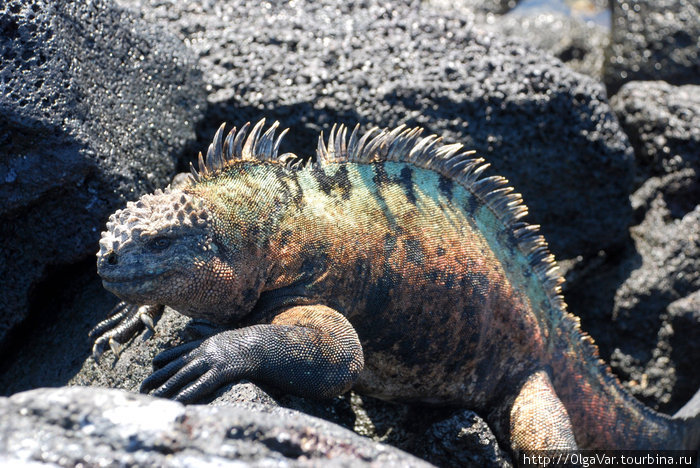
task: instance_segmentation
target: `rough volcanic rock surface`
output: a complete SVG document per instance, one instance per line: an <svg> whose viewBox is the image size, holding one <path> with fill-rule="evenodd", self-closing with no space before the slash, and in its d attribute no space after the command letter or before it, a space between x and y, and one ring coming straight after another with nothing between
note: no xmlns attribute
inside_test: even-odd
<svg viewBox="0 0 700 468"><path fill-rule="evenodd" d="M602 26L573 17L554 13L533 13L531 14L508 14L493 23L493 30L509 36L515 36L524 40L529 44L537 47L550 53L561 60L574 70L597 79L601 78L604 58L604 53L609 41L609 31Z"/></svg>
<svg viewBox="0 0 700 468"><path fill-rule="evenodd" d="M672 393L677 382L676 362L670 358L671 349L669 345L672 333L681 333L687 338L700 330L700 322L681 329L669 327L671 318L667 310L670 304L700 290L700 205L680 219L673 219L662 197L653 201L650 210L641 224L632 228L632 234L642 262L616 292L612 319L620 336L633 336L617 347L612 360L631 380L628 388L645 401L660 402L665 408L673 397ZM689 388L697 389L700 385L699 376L690 374L683 387L687 392ZM694 391L680 400L687 400ZM692 348L685 346L690 353Z"/></svg>
<svg viewBox="0 0 700 468"><path fill-rule="evenodd" d="M629 81L640 80L663 80L673 84L700 84L700 4L695 0L612 0L612 36L604 67L604 81L611 95L616 93L622 84Z"/></svg>
<svg viewBox="0 0 700 468"><path fill-rule="evenodd" d="M635 148L638 188L630 197L635 216L635 225L630 230L633 243L621 251L607 253L599 268L593 267L587 278L577 279L578 287L568 295L574 312L582 316L584 327L593 331L605 356L631 392L647 404L662 411L673 412L692 396L700 385L698 373L690 369L697 365L698 356L694 338L700 331L697 315L674 313L700 290L700 156L700 122L699 87L693 85L675 86L662 82L630 82L623 86L611 102Z"/></svg>
<svg viewBox="0 0 700 468"><path fill-rule="evenodd" d="M208 119L202 133L209 140L222 120L237 124L266 116L292 128L282 149L310 156L320 130L328 131L333 123L393 126L403 123L420 126L473 149L494 165L491 174L505 175L524 196L533 216L529 219L541 225L556 255L563 257L594 251L619 241L625 234L631 215L627 201L631 180L631 149L607 103L603 86L591 79L576 73L549 55L514 40L507 40L488 34L454 12L434 10L410 1L349 3L341 2L274 4L261 13L253 3L215 1L205 9L201 3L167 5L154 1L142 7L140 2L121 0L150 20L159 21L178 32L200 57L200 63L210 90Z"/></svg>
<svg viewBox="0 0 700 468"><path fill-rule="evenodd" d="M174 402L115 390L74 388L38 389L0 399L0 462L15 465L36 462L68 467L117 463L124 465L181 467L194 466L267 466L283 464L294 466L362 466L367 465L427 467L431 465L396 449L374 442L328 422L287 409L263 407L251 408L187 406Z"/></svg>
<svg viewBox="0 0 700 468"><path fill-rule="evenodd" d="M675 368L677 379L672 396L684 402L688 395L693 395L700 387L700 381L697 377L697 359L684 359L683 354L696 357L700 356L700 289L691 294L675 301L667 307L668 318L673 334L669 339L671 351L671 361L676 363ZM692 414L700 414L700 400L695 399Z"/></svg>
<svg viewBox="0 0 700 468"><path fill-rule="evenodd" d="M0 214L4 220L0 229L0 343L6 342L9 331L27 317L32 301L37 300L32 290L55 266L75 263L94 253L103 220L120 204L166 183L174 173L176 157L194 138L194 122L201 116L204 93L194 59L180 41L157 26L145 23L107 1L57 3L36 0L0 2L0 147Z"/></svg>
<svg viewBox="0 0 700 468"><path fill-rule="evenodd" d="M468 410L462 410L454 413L451 417L433 424L424 435L423 454L432 462L439 466L472 466L507 467L512 466L509 457L501 450L486 424L478 415Z"/></svg>
<svg viewBox="0 0 700 468"><path fill-rule="evenodd" d="M611 100L611 104L634 147L638 171L638 178L668 174L690 167L700 174L700 85L674 86L662 81L636 81L625 84Z"/></svg>
<svg viewBox="0 0 700 468"><path fill-rule="evenodd" d="M456 0L427 0L424 2L434 8L441 9L444 11L455 11L465 15L474 15L478 17L501 15L514 8L519 2L519 0Z"/></svg>

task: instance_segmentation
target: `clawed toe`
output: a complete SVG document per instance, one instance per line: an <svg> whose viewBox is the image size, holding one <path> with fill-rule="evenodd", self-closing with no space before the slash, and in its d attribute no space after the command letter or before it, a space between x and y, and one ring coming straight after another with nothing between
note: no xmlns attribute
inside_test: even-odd
<svg viewBox="0 0 700 468"><path fill-rule="evenodd" d="M163 311L163 306L156 305L141 306L120 302L111 312L109 317L98 324L89 332L89 337L95 340L92 350L92 355L97 363L108 345L117 357L123 350L125 344L137 333L145 327L154 332L154 319Z"/></svg>
<svg viewBox="0 0 700 468"><path fill-rule="evenodd" d="M154 369L158 369L162 368L175 359L197 348L204 340L197 340L190 342L162 351L152 361Z"/></svg>

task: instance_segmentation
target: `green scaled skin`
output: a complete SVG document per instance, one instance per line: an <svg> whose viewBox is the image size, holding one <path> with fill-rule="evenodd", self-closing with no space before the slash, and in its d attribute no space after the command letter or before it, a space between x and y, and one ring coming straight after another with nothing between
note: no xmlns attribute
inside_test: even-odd
<svg viewBox="0 0 700 468"><path fill-rule="evenodd" d="M277 123L262 134L262 120L246 135L247 126L224 137L222 126L187 187L144 196L111 216L100 243L97 268L105 286L129 304L96 328L95 355L108 343L116 350L165 305L189 316L226 324L228 331L163 352L154 362L156 370L143 384L142 390L188 402L197 400L229 382L246 379L274 385L293 393L314 397L333 397L351 388L382 399L463 405L487 416L499 439L516 453L547 449L600 448L699 448L700 420L697 416L674 419L648 409L626 393L599 358L593 341L579 329L578 319L568 313L560 292L561 277L538 229L520 220L528 211L503 178L480 176L487 165L456 145L444 145L436 136L422 137L420 128L347 134L345 126L334 128L327 143L320 138L316 163L304 165L293 154L278 155Z"/></svg>

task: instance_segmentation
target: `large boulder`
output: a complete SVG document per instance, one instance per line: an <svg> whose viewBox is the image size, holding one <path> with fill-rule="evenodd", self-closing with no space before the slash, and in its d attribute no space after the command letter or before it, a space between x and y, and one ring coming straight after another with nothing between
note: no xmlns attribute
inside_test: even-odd
<svg viewBox="0 0 700 468"><path fill-rule="evenodd" d="M74 388L38 389L0 399L0 463L4 466L29 466L33 463L67 467L108 465L181 467L202 466L270 466L274 465L309 466L396 466L427 467L431 465L396 449L374 442L328 422L287 409L261 407L251 408L187 406L174 402L115 390Z"/></svg>
<svg viewBox="0 0 700 468"><path fill-rule="evenodd" d="M616 291L612 316L615 335L630 338L617 342L611 358L612 364L628 382L627 387L638 397L652 406L671 412L677 409L679 403L689 399L700 386L700 376L695 372L681 372L683 367L687 367L693 360L696 364L698 355L691 352L697 348L689 338L700 334L700 322L691 323L687 318L683 327L679 329L680 322L672 312L674 304L700 290L700 203L691 211L678 219L674 219L663 196L659 196L652 201L650 209L641 224L632 228L632 234L639 257L631 257L634 267L628 277ZM687 356L679 355L679 347L686 350Z"/></svg>
<svg viewBox="0 0 700 468"><path fill-rule="evenodd" d="M433 8L440 9L444 11L455 11L467 16L474 16L482 18L492 17L506 13L518 4L520 0L431 0L427 0L426 3Z"/></svg>
<svg viewBox="0 0 700 468"><path fill-rule="evenodd" d="M558 13L544 12L524 12L505 15L492 23L491 29L507 36L515 36L530 44L550 53L561 60L574 70L588 75L599 80L602 75L604 53L609 41L609 30L599 24Z"/></svg>
<svg viewBox="0 0 700 468"><path fill-rule="evenodd" d="M630 198L635 215L635 225L630 230L633 242L621 251L607 253L596 265L590 261L588 268L576 281L578 287L566 293L574 311L583 318L584 328L591 330L601 346L603 354L631 392L652 407L669 412L676 410L700 388L700 376L693 370L698 358L695 336L700 333L700 325L697 314L678 312L683 304L696 304L700 282L700 150L700 100L700 87L692 85L675 86L662 82L629 82L610 100L636 151L636 189Z"/></svg>
<svg viewBox="0 0 700 468"><path fill-rule="evenodd" d="M48 298L38 294L40 282L61 267L74 264L94 254L103 221L118 206L140 194L166 184L174 173L178 156L194 138L194 125L201 116L204 92L194 58L181 42L158 26L137 19L127 11L113 6L109 1L82 2L18 1L0 2L0 114L0 191L2 224L0 230L0 348L6 343L11 330L27 319L30 309Z"/></svg>

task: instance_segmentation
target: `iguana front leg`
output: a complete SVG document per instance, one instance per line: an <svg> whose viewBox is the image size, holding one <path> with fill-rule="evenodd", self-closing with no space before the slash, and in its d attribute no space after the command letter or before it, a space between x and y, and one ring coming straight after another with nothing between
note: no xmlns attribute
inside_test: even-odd
<svg viewBox="0 0 700 468"><path fill-rule="evenodd" d="M352 386L364 365L362 348L356 332L344 316L333 309L322 305L292 307L277 315L272 322L219 333L204 340L188 343L165 351L154 359L154 367L159 368L142 383L141 391L145 392L154 389L153 396L170 397L183 402L194 401L214 391L226 383L244 379L270 384L295 394L318 398L331 397L342 393Z"/></svg>
<svg viewBox="0 0 700 468"><path fill-rule="evenodd" d="M112 310L107 318L96 325L89 333L89 337L95 341L92 350L93 357L97 362L108 345L115 354L119 354L123 346L127 342L137 333L142 330L144 326L152 330L155 322L164 309L163 305L138 305L120 302Z"/></svg>

